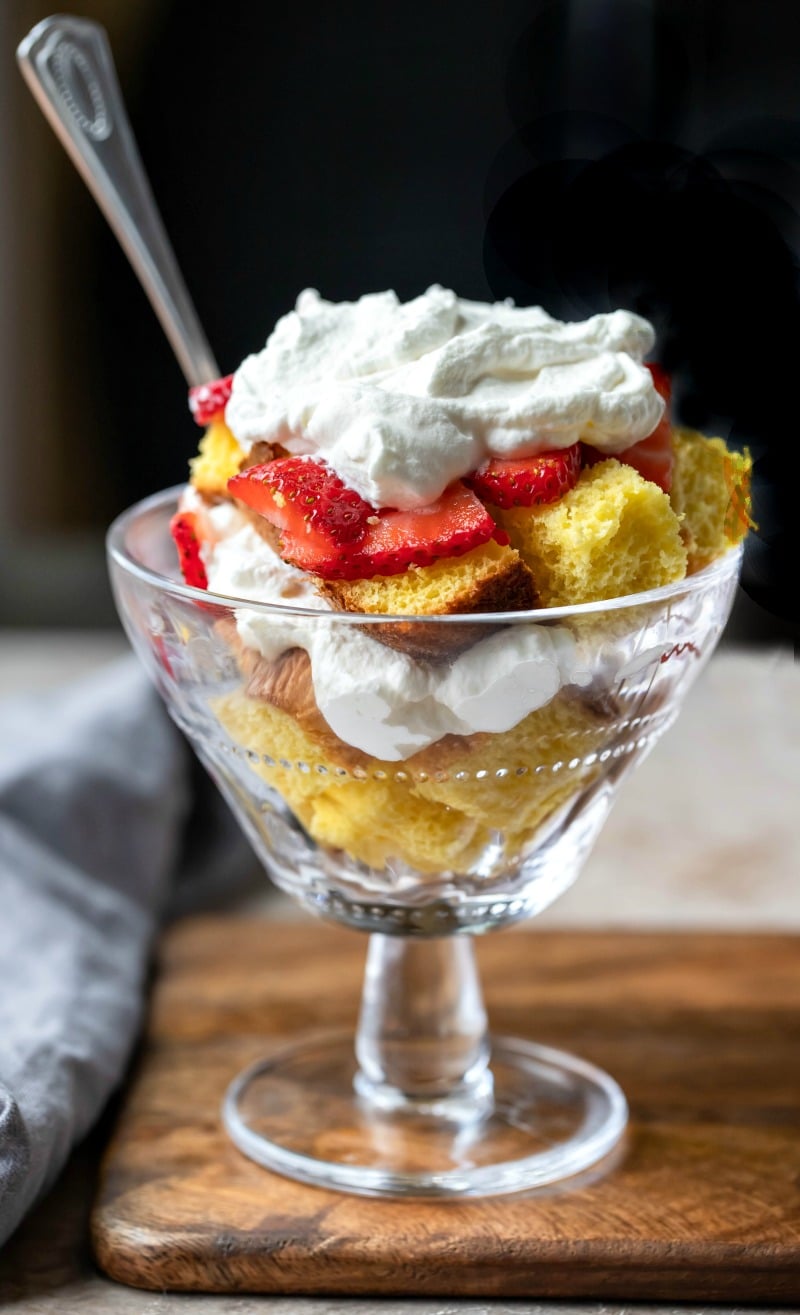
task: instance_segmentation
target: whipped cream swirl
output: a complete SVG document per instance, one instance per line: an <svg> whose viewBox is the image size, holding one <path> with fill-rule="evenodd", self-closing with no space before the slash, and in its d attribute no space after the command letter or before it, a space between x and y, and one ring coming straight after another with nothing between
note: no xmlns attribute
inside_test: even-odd
<svg viewBox="0 0 800 1315"><path fill-rule="evenodd" d="M345 482L373 505L408 509L429 504L451 483L492 458L524 457L584 440L611 456L653 432L665 408L642 361L654 344L654 331L647 321L623 309L571 324L555 320L540 307L518 308L508 302L488 304L462 300L437 284L404 305L392 291L364 296L356 302L329 303L311 289L300 294L295 310L280 320L262 352L247 357L235 374L225 419L245 451L259 440L278 442L292 452L313 453L325 460Z"/></svg>

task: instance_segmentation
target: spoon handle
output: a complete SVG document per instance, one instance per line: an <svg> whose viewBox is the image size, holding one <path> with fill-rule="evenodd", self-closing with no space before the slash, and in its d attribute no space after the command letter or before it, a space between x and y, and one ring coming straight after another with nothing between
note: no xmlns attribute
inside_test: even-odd
<svg viewBox="0 0 800 1315"><path fill-rule="evenodd" d="M127 255L161 323L190 387L217 378L220 373L180 272L151 191L124 106L106 33L99 24L69 15L56 15L38 23L16 49L21 70L43 111L94 196Z"/></svg>

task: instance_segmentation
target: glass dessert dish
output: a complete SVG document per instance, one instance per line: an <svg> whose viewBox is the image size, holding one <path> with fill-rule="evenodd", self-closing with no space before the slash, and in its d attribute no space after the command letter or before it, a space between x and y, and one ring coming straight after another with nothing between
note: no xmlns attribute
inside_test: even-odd
<svg viewBox="0 0 800 1315"><path fill-rule="evenodd" d="M109 535L112 580L125 628L175 718L214 777L274 880L311 910L372 934L358 1036L302 1039L233 1080L222 1113L231 1138L251 1158L298 1179L366 1194L464 1196L511 1192L567 1178L601 1160L621 1137L628 1117L624 1098L613 1079L578 1058L524 1040L489 1037L468 935L508 926L545 908L573 881L602 824L619 782L671 722L686 691L710 654L730 609L749 512L750 456L730 451L722 439L671 426L669 375L648 356L655 346L654 326L626 309L561 324L542 308L472 302L437 284L404 305L392 290L336 304L307 287L258 352L221 377L172 253L138 156L102 27L58 14L37 24L16 52L25 78L116 233L153 305L186 376L191 413L204 431L187 487L155 496L118 518Z"/></svg>
<svg viewBox="0 0 800 1315"><path fill-rule="evenodd" d="M411 618L316 611L228 598L182 584L168 527L180 490L169 490L134 507L116 521L109 534L110 570L117 603L127 634L167 705L226 798L273 880L313 912L371 933L358 1035L313 1035L269 1056L232 1081L222 1112L229 1135L245 1154L276 1171L307 1182L369 1195L463 1197L514 1192L568 1178L601 1160L621 1138L628 1118L625 1097L611 1077L579 1058L520 1039L489 1036L469 935L510 926L542 911L572 883L596 838L621 781L672 722L689 687L713 651L734 597L741 551L733 549L696 574L664 587L606 602L522 612ZM316 698L326 662L336 673L338 694L323 717ZM470 730L440 712L446 689L459 709L471 708Z"/></svg>

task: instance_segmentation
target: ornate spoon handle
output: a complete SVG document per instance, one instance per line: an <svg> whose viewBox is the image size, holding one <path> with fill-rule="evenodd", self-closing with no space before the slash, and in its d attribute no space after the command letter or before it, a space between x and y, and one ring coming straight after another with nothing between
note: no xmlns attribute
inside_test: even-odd
<svg viewBox="0 0 800 1315"><path fill-rule="evenodd" d="M152 304L190 386L219 377L219 371L180 272L151 191L124 106L105 29L93 22L67 15L55 15L37 24L19 46L16 54L21 70L51 125L86 182L125 251Z"/></svg>

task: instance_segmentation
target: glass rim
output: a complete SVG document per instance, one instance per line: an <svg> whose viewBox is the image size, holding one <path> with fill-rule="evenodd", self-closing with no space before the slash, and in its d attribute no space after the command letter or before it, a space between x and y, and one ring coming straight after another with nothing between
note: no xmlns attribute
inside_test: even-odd
<svg viewBox="0 0 800 1315"><path fill-rule="evenodd" d="M106 549L109 560L127 573L154 587L195 603L212 604L225 609L242 608L274 616L318 617L359 625L424 623L432 625L539 623L662 602L701 589L719 577L727 577L741 561L744 544L735 545L702 569L677 581L647 591L583 603L514 611L437 614L391 614L325 610L282 603L269 603L240 596L219 594L177 581L141 564L127 549L124 539L129 528L138 518L178 499L187 485L176 485L150 495L128 507L113 520L106 534Z"/></svg>

